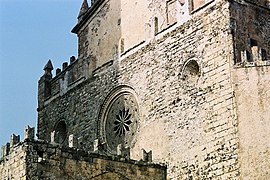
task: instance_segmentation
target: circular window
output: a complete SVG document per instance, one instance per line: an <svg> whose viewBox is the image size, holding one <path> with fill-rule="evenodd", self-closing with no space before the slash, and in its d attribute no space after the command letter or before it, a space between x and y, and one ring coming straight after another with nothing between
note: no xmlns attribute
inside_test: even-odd
<svg viewBox="0 0 270 180"><path fill-rule="evenodd" d="M182 73L182 79L186 81L189 81L194 82L199 78L200 74L200 68L198 62L194 60L191 60L189 61L184 65Z"/></svg>
<svg viewBox="0 0 270 180"><path fill-rule="evenodd" d="M104 112L102 113L101 122L100 133L103 140L107 145L107 150L112 153L116 153L117 147L120 143L124 147L133 147L134 143L134 137L137 131L139 118L139 113L137 101L133 93L129 89L125 88L121 88L121 89L112 94L105 103Z"/></svg>

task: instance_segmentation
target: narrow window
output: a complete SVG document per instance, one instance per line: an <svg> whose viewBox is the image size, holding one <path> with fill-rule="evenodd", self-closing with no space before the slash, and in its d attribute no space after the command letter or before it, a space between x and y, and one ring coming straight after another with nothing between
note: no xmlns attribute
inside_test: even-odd
<svg viewBox="0 0 270 180"><path fill-rule="evenodd" d="M249 59L247 55L247 61L249 62L254 61L258 61L259 59L259 53L258 44L256 40L254 39L250 39L251 52L250 56L252 57L250 58Z"/></svg>
<svg viewBox="0 0 270 180"><path fill-rule="evenodd" d="M261 49L261 59L262 61L266 61L267 59L267 51L265 49Z"/></svg>
<svg viewBox="0 0 270 180"><path fill-rule="evenodd" d="M120 42L120 52L123 53L124 51L124 38L122 38Z"/></svg>
<svg viewBox="0 0 270 180"><path fill-rule="evenodd" d="M241 58L242 62L252 62L253 61L252 54L251 55L250 51L246 50L242 51L241 52Z"/></svg>
<svg viewBox="0 0 270 180"><path fill-rule="evenodd" d="M258 46L258 44L256 40L252 39L250 39L250 45L251 47L256 46Z"/></svg>
<svg viewBox="0 0 270 180"><path fill-rule="evenodd" d="M252 55L249 51L245 51L246 55L245 53L247 62L252 62L253 60Z"/></svg>
<svg viewBox="0 0 270 180"><path fill-rule="evenodd" d="M235 54L234 63L236 64L241 62L244 61L243 56L243 52L239 50L235 50Z"/></svg>
<svg viewBox="0 0 270 180"><path fill-rule="evenodd" d="M158 32L158 28L159 30L158 25L158 18L156 16L154 19L154 34L157 34Z"/></svg>

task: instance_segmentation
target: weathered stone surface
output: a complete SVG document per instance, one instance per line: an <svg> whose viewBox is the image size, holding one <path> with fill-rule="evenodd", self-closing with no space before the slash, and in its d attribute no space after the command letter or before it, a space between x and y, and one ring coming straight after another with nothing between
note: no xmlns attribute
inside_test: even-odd
<svg viewBox="0 0 270 180"><path fill-rule="evenodd" d="M44 74L39 81L38 128L38 138L44 141L43 145L33 143L30 147L38 147L36 159L39 164L32 163L32 169L39 168L45 173L40 172L36 177L66 178L60 169L64 168L69 178L91 177L124 179L120 173L127 172L124 176L129 178L129 174L137 174L139 178L148 178L159 170L140 166L140 162L151 161L158 163L167 163L167 179L269 179L270 159L269 91L270 37L270 17L269 0L215 0L176 0L166 1L161 0L133 1L98 0L94 2L73 30L79 37L79 52L78 59L73 58L71 64L67 66L54 77ZM106 162L88 155L94 152L107 157ZM74 136L78 141L76 154L75 149L68 137ZM117 154L121 160L135 159L132 165L119 163ZM51 145L44 142L50 142L52 131L57 144ZM51 172L47 169L46 163L55 168ZM164 172L159 171L156 176L164 178ZM83 177L77 174L78 169ZM94 172L92 164L96 164ZM86 175L93 171L91 176ZM136 165L140 167L138 172Z"/></svg>
<svg viewBox="0 0 270 180"><path fill-rule="evenodd" d="M27 126L26 128L25 126L24 133L24 140L30 140L30 141L34 140L35 136L35 130L33 126L33 128L29 126Z"/></svg>
<svg viewBox="0 0 270 180"><path fill-rule="evenodd" d="M135 163L135 161L123 159L116 156L114 157L88 153L71 148L62 148L56 145L52 145L35 141L37 142L25 142L13 148L13 149L0 163L0 179L51 179L55 180L78 179L120 179L127 179L142 180L146 179L153 180L162 180L166 179L166 167L160 165L141 162Z"/></svg>
<svg viewBox="0 0 270 180"><path fill-rule="evenodd" d="M12 147L19 143L20 141L20 135L18 135L12 134L10 138L10 146Z"/></svg>
<svg viewBox="0 0 270 180"><path fill-rule="evenodd" d="M93 149L93 141L98 138L103 146L103 151L108 153L117 154L117 145L124 141L130 148L131 157L138 160L142 158L141 149L152 152L154 162L168 162L168 177L174 179L184 179L193 178L198 179L211 178L232 179L245 177L267 177L266 170L257 171L268 166L269 146L266 140L270 137L266 133L261 139L263 143L248 144L249 140L243 133L247 133L247 122L243 115L249 103L238 98L243 96L248 97L248 93L243 93L242 82L251 85L249 81L242 81L248 76L242 72L247 72L246 68L252 66L257 67L261 66L261 70L253 70L261 75L251 84L254 89L260 88L262 93L258 94L255 99L269 99L266 89L269 83L267 76L270 50L268 41L270 34L269 9L266 2L258 1L221 1L206 1L194 2L194 7L189 11L188 2L184 1L179 4L167 4L162 1L138 1L121 3L121 43L123 47L119 58L112 61L96 58L97 67L86 65L90 58L76 60L81 66L83 71L76 69L77 65L71 66L67 74L74 68L84 79L76 84L67 85L66 91L62 94L57 93L44 103L44 109L39 114L39 134L40 138L47 140L48 136L44 129L53 131L54 123L62 119L67 123L68 132L82 138L82 147ZM126 109L133 109L139 110L138 118L131 117L130 124L123 125L125 131L118 131L113 125L118 120L120 110L129 117ZM256 133L265 128L264 132L268 132L269 111L257 108L257 116L261 116L264 127L256 125ZM132 89L135 98L136 106L128 102L128 98L124 96L120 103L120 93L112 96L113 93L126 88ZM256 152L253 159L260 159L264 165L249 169L247 160L252 149ZM128 141L124 140L129 131L131 126L134 131ZM139 14L128 13L135 9L142 12L143 18L138 18ZM112 132L117 132L123 140L118 140L112 136ZM238 54L245 50L245 60ZM270 106L267 102L261 101L264 107ZM239 172L253 172L251 176ZM52 81L53 85L58 81L56 76ZM113 2L107 0L102 7ZM137 128L133 128L134 122L138 122ZM130 22L130 18L139 20ZM83 37L92 37L86 33ZM185 13L180 13L180 6ZM243 149L241 143L247 145ZM245 159L239 158L243 154ZM83 56L79 51L79 57ZM108 125L106 118L110 120ZM107 44L110 50L111 45ZM259 132L257 138L260 138Z"/></svg>

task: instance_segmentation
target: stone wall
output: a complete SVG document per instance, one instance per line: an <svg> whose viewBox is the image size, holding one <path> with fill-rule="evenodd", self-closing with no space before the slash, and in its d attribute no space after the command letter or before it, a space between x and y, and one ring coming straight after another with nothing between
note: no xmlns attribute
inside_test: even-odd
<svg viewBox="0 0 270 180"><path fill-rule="evenodd" d="M143 41L143 31L139 31L138 37L128 33L128 27L121 34L130 38L119 58L109 62L110 58L101 61L106 63L97 67L91 67L91 57L86 58L78 58L75 63L81 64L79 80L66 86L60 85L60 90L43 101L38 116L38 137L46 141L53 141L56 136L59 123L65 123L63 146L67 145L69 135L74 135L80 149L91 151L95 150L94 142L98 141L104 149L103 154L116 154L119 145L130 148L131 158L140 160L142 149L152 154L153 162L163 162L168 164L168 179L237 179L246 177L257 178L266 178L269 167L269 145L267 141L269 125L268 120L269 114L267 110L269 95L267 88L269 84L268 74L269 54L269 10L267 6L257 5L248 1L220 1L206 1L196 10L190 11L184 22L172 23L156 33L151 32L148 40ZM69 79L69 74L77 65L70 65L57 76L51 79L52 84L62 83ZM247 57L247 51L254 52L255 61L251 62L243 59ZM122 25L127 24L129 18L137 16L133 14L120 21ZM254 141L250 141L249 131L254 133ZM263 57L261 49L266 50L266 61ZM132 7L128 4L121 4L121 7ZM255 116L260 117L258 122L254 121ZM137 7L144 6L137 1ZM153 17L147 11L147 18ZM137 22L132 22L135 28ZM247 18L243 19L244 14Z"/></svg>
<svg viewBox="0 0 270 180"><path fill-rule="evenodd" d="M259 6L248 1L239 2L235 1L231 3L231 25L233 29L233 33L235 41L235 53L236 57L235 62L237 66L243 67L252 66L250 67L269 65L270 53L270 45L269 41L270 37L269 21L270 17L269 12L269 8L266 6Z"/></svg>
<svg viewBox="0 0 270 180"><path fill-rule="evenodd" d="M240 157L241 167L241 177L244 179L269 179L270 175L269 176L270 163L269 159L270 155L269 133L270 125L270 116L269 109L270 105L269 101L270 97L269 89L270 81L270 69L268 65L267 67L245 68L239 68L233 70L234 86L236 99L237 109L237 114L240 144L239 151L241 155Z"/></svg>
<svg viewBox="0 0 270 180"><path fill-rule="evenodd" d="M167 28L173 24L177 23L181 24L189 19L190 19L189 10L188 8L189 4L188 0L180 0L182 1L174 0L169 1L157 0L150 0L144 1L136 0L134 1L123 1L121 4L121 20L122 24L121 28L122 30L121 37L124 42L124 51L125 51L144 41L148 41L155 36L154 35ZM139 13L129 13L133 11L136 12L141 12Z"/></svg>
<svg viewBox="0 0 270 180"><path fill-rule="evenodd" d="M167 34L159 34L157 41L143 48L127 58L121 60L121 69L123 69L121 83L126 84L130 84L135 90L140 98L142 115L140 132L138 134L137 142L132 152L135 157L137 156L136 152L142 147L148 150L152 150L154 160L168 162L168 172L169 178L176 179L187 179L192 177L196 179L211 178L216 178L233 179L239 177L238 151L239 141L237 137L237 123L234 110L235 105L233 92L231 84L230 68L233 58L233 41L230 35L228 4L219 4L206 10L198 16L194 15L192 20ZM198 63L199 68L196 68L196 63Z"/></svg>
<svg viewBox="0 0 270 180"><path fill-rule="evenodd" d="M162 180L166 180L166 168L167 167L142 161L135 161L119 156L106 156L98 154L91 154L84 151L73 148L64 148L56 144L50 144L39 141L28 142L30 141L17 144L10 152L10 153L0 161L0 178L4 180L11 179L29 179L33 180L38 179L51 179L55 180L78 179L119 179L131 179L138 180L136 179Z"/></svg>
<svg viewBox="0 0 270 180"><path fill-rule="evenodd" d="M105 63L118 57L118 46L121 34L121 30L120 28L121 22L120 11L121 11L120 7L121 1L117 0L100 0L95 2L93 6L89 9L84 18L88 20L79 22L77 26L81 26L78 30L76 27L72 30L78 35L78 53L80 59L90 59L92 64L97 67L99 67Z"/></svg>
<svg viewBox="0 0 270 180"><path fill-rule="evenodd" d="M27 154L26 155L25 147L21 146L21 144L10 148L10 153L4 155L6 156L1 157L0 162L0 178L4 180L13 179L26 179L27 173L25 166L25 162L26 162L25 158Z"/></svg>
<svg viewBox="0 0 270 180"><path fill-rule="evenodd" d="M64 120L67 125L67 133L72 134L80 140L79 144L81 148L93 149L93 141L100 137L100 133L103 133L100 116L103 112L102 108L110 93L116 88L124 85L134 90L139 106L139 123L131 151L131 158L139 159L142 148L148 151L153 150L153 162L167 162L169 166L169 178L212 178L217 177L234 178L239 176L238 153L238 144L233 95L230 76L230 64L233 59L233 40L230 34L231 30L229 24L230 17L229 10L229 3L216 4L210 4L206 10L195 13L191 20L179 27L173 26L166 31L158 33L150 43L146 42L140 46L122 55L121 59L96 70L91 77L58 97L53 97L46 102L43 110L39 114L39 133L46 140L50 141L50 135L58 121Z"/></svg>
<svg viewBox="0 0 270 180"><path fill-rule="evenodd" d="M270 104L270 91L268 90L270 85L270 34L270 9L260 6L256 6L248 2L242 3L238 3L234 2L231 7L232 17L236 18L235 25L236 47L238 52L242 51L241 59L237 62L232 70L233 87L234 89L236 100L236 108L238 123L240 145L239 150L240 154L241 174L241 179L269 179L270 177L269 171L270 167L270 145L269 141L270 137L270 114L269 110ZM243 53L248 53L251 55L249 61ZM262 48L265 52L264 56L262 53Z"/></svg>

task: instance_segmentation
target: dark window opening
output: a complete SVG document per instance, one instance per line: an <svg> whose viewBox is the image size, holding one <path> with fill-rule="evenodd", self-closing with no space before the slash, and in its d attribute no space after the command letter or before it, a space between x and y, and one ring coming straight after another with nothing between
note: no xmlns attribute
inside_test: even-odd
<svg viewBox="0 0 270 180"><path fill-rule="evenodd" d="M122 38L120 42L120 52L123 53L124 51L124 39Z"/></svg>
<svg viewBox="0 0 270 180"><path fill-rule="evenodd" d="M241 56L241 51L237 50L235 52L235 56L234 63L236 64L242 62L243 60Z"/></svg>
<svg viewBox="0 0 270 180"><path fill-rule="evenodd" d="M261 49L261 57L262 61L266 61L267 59L267 51L265 49Z"/></svg>
<svg viewBox="0 0 270 180"><path fill-rule="evenodd" d="M251 47L256 46L258 46L257 41L253 39L250 39L250 45Z"/></svg>
<svg viewBox="0 0 270 180"><path fill-rule="evenodd" d="M158 25L158 18L156 16L154 19L154 34L157 34L158 32L158 28L159 30Z"/></svg>
<svg viewBox="0 0 270 180"><path fill-rule="evenodd" d="M67 130L66 123L64 121L60 121L57 125L55 129L55 142L58 143L64 143L65 139L66 141L67 134Z"/></svg>
<svg viewBox="0 0 270 180"><path fill-rule="evenodd" d="M197 79L200 75L200 68L198 63L196 62L198 61L192 60L190 61L185 65L183 70L182 75L183 80L192 81L198 80Z"/></svg>
<svg viewBox="0 0 270 180"><path fill-rule="evenodd" d="M252 62L253 60L252 54L248 51L246 51L246 58L247 62Z"/></svg>
<svg viewBox="0 0 270 180"><path fill-rule="evenodd" d="M37 151L37 155L41 158L43 158L43 152L41 151Z"/></svg>

